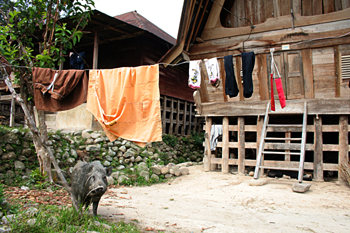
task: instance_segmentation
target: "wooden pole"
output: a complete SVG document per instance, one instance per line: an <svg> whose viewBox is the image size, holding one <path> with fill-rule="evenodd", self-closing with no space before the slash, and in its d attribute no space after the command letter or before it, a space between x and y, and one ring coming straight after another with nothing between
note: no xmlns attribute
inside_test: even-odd
<svg viewBox="0 0 350 233"><path fill-rule="evenodd" d="M342 164L347 164L349 160L348 156L349 152L348 139L348 116L340 116L339 121L339 166ZM341 184L346 184L345 179L345 178L339 170L339 173L338 178Z"/></svg>
<svg viewBox="0 0 350 233"><path fill-rule="evenodd" d="M210 117L205 117L205 123L206 121L205 128L205 146L204 163L204 171L210 171L211 169L211 157L210 140L211 130L212 122L212 118Z"/></svg>
<svg viewBox="0 0 350 233"><path fill-rule="evenodd" d="M323 146L322 127L322 117L320 116L315 116L314 119L314 177L313 181L324 181L323 172Z"/></svg>
<svg viewBox="0 0 350 233"><path fill-rule="evenodd" d="M16 104L14 96L12 94L11 101L10 115L10 119L9 126L12 127L14 126L15 116L15 112Z"/></svg>
<svg viewBox="0 0 350 233"><path fill-rule="evenodd" d="M222 172L224 173L228 173L229 171L229 132L229 118L227 117L223 117L222 134Z"/></svg>
<svg viewBox="0 0 350 233"><path fill-rule="evenodd" d="M97 69L98 67L98 56L99 36L98 31L99 30L95 29L94 40L93 57L93 69Z"/></svg>
<svg viewBox="0 0 350 233"><path fill-rule="evenodd" d="M244 117L238 117L238 174L244 174L245 172L245 140L244 121Z"/></svg>

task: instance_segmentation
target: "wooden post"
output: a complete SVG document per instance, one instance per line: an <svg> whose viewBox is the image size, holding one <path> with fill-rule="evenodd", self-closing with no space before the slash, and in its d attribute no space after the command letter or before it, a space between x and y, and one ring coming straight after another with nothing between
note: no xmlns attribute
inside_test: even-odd
<svg viewBox="0 0 350 233"><path fill-rule="evenodd" d="M343 164L347 164L349 160L348 155L349 151L348 140L348 116L340 116L339 121L339 165ZM339 172L338 178L341 184L346 184L345 179L345 177Z"/></svg>
<svg viewBox="0 0 350 233"><path fill-rule="evenodd" d="M166 117L167 105L166 107L167 103L167 96L164 96L163 99L163 106L162 121L162 129L163 127L162 131L165 135L166 133L166 124L167 120Z"/></svg>
<svg viewBox="0 0 350 233"><path fill-rule="evenodd" d="M190 104L189 117L189 124L188 131L188 135L191 135L192 119L192 114L193 108L193 104Z"/></svg>
<svg viewBox="0 0 350 233"><path fill-rule="evenodd" d="M187 106L188 102L186 100L185 103L183 113L183 117L182 128L181 132L182 130L182 135L185 136L186 134L186 128L187 120L186 122L187 114Z"/></svg>
<svg viewBox="0 0 350 233"><path fill-rule="evenodd" d="M310 49L304 49L301 51L303 66L303 73L304 81L305 95L305 99L313 99L314 97L314 87L313 74L312 55L312 50Z"/></svg>
<svg viewBox="0 0 350 233"><path fill-rule="evenodd" d="M10 119L9 126L12 127L14 126L15 116L15 111L16 105L14 96L11 97L11 102L10 115Z"/></svg>
<svg viewBox="0 0 350 233"><path fill-rule="evenodd" d="M210 140L211 130L212 122L212 118L210 117L205 117L205 123L206 121L205 128L205 144L204 161L204 171L210 171L211 169L211 157Z"/></svg>
<svg viewBox="0 0 350 233"><path fill-rule="evenodd" d="M173 132L173 121L174 105L174 98L171 98L170 114L170 123L169 130L169 134L172 134Z"/></svg>
<svg viewBox="0 0 350 233"><path fill-rule="evenodd" d="M179 134L179 130L180 118L180 100L177 100L177 109L176 118L175 133L178 134Z"/></svg>
<svg viewBox="0 0 350 233"><path fill-rule="evenodd" d="M229 163L228 165L229 157L229 118L227 117L223 117L223 121L222 128L223 132L222 133L222 172L224 173L228 173L229 171Z"/></svg>
<svg viewBox="0 0 350 233"><path fill-rule="evenodd" d="M263 127L264 120L264 116L258 116L257 123L257 143L256 156L256 160L259 158L257 158L258 156L258 149L260 145L261 138ZM262 167L260 170L260 175L264 175L264 170ZM264 156L263 158L264 154L260 155L262 156L262 162L264 158ZM263 162L262 163L263 165Z"/></svg>
<svg viewBox="0 0 350 233"><path fill-rule="evenodd" d="M95 29L94 40L93 57L93 69L97 69L98 67L98 52L99 40L99 36L98 31L99 30Z"/></svg>
<svg viewBox="0 0 350 233"><path fill-rule="evenodd" d="M314 128L315 126L314 133L314 181L324 181L323 172L323 146L322 127L322 117L320 116L315 116L314 119Z"/></svg>
<svg viewBox="0 0 350 233"><path fill-rule="evenodd" d="M290 137L291 139L291 132L285 132L285 138L289 138L285 140L285 144L286 143L290 144L291 142ZM285 157L285 161L291 161L291 157L290 154L286 154ZM290 152L290 150L286 150L285 152Z"/></svg>
<svg viewBox="0 0 350 233"><path fill-rule="evenodd" d="M238 174L244 174L245 172L245 134L244 127L245 129L244 122L244 117L238 117Z"/></svg>

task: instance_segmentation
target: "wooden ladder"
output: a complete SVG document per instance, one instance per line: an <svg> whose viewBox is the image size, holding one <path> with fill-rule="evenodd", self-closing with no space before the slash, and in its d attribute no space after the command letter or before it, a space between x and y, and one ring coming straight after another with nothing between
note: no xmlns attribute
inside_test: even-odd
<svg viewBox="0 0 350 233"><path fill-rule="evenodd" d="M303 179L304 164L305 156L306 135L307 119L307 104L308 103L304 102L303 116L303 124L269 124L269 114L270 102L269 102L266 109L265 117L261 134L261 137L257 159L256 167L255 168L254 179L258 179L259 175L260 169L266 169L285 170L298 171L298 182L301 183ZM262 160L263 154L269 154L300 155L300 159L299 168L281 167L262 166ZM265 150L265 142L270 140L277 141L275 140L301 141L300 148L300 152L280 151L269 151ZM266 137L267 133L267 128L269 127L271 128L276 127L291 128L295 127L302 128L302 134L301 138L293 138L271 137ZM286 145L285 148L289 146L295 150L295 146L300 144L282 143Z"/></svg>

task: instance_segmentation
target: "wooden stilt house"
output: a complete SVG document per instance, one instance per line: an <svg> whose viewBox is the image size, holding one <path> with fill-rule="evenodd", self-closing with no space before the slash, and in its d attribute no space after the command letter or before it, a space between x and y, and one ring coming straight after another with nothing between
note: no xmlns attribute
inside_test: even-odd
<svg viewBox="0 0 350 233"><path fill-rule="evenodd" d="M206 171L217 169L227 172L236 169L242 174L253 170L262 172L291 171L291 175L298 172L299 167L313 175L314 180L322 181L328 177L339 177L339 165L349 161L350 70L350 0L344 0L221 0L185 0L182 15L177 42L173 48L162 58L161 62L172 63L183 62L187 56L191 60L201 60L218 57L222 83L217 87L208 84L207 75L202 65L202 86L194 94L198 116L204 116L206 133L204 166ZM274 59L281 76L287 106L281 109L275 87L276 111L271 111L269 106L271 95L271 52L274 48ZM253 95L249 98L244 98L241 73L242 67L241 52L255 52L255 64L253 72ZM237 97L230 98L225 92L225 79L224 58L228 55L233 55L233 62L239 93ZM210 150L210 141L212 125L222 125L223 132L215 150Z"/></svg>

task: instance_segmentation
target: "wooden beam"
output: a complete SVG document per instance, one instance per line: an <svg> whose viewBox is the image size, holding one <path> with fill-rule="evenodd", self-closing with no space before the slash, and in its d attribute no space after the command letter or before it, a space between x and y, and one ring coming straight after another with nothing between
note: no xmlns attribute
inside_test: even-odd
<svg viewBox="0 0 350 233"><path fill-rule="evenodd" d="M200 94L202 104L203 103L208 102L209 100L208 92L207 88L207 84L206 80L208 80L207 75L206 69L203 61L202 60L200 64L201 74L201 87L202 88L198 89Z"/></svg>
<svg viewBox="0 0 350 233"><path fill-rule="evenodd" d="M166 118L167 106L166 108L167 102L167 96L164 95L163 98L163 105L162 120L162 131L164 135L166 132L166 124L167 120Z"/></svg>
<svg viewBox="0 0 350 233"><path fill-rule="evenodd" d="M257 58L258 70L259 88L260 100L269 100L268 83L267 63L267 61L266 54L260 54L256 56Z"/></svg>
<svg viewBox="0 0 350 233"><path fill-rule="evenodd" d="M225 88L226 76L224 64L224 59L222 58L220 59L218 59L219 67L220 71L220 75L222 84L223 94L223 101L226 102L228 101L228 98L225 92Z"/></svg>
<svg viewBox="0 0 350 233"><path fill-rule="evenodd" d="M348 165L349 160L349 156L348 135L349 134L348 127L349 122L348 121L348 116L347 116L344 115L339 117L339 165L344 164L344 165ZM345 184L346 183L345 179L347 179L339 172L340 175L338 176L339 180L342 184Z"/></svg>
<svg viewBox="0 0 350 233"><path fill-rule="evenodd" d="M205 120L205 149L203 162L204 164L204 171L206 171L206 172L211 170L211 159L212 155L211 154L210 143L210 139L212 122L212 118L210 117L206 117Z"/></svg>
<svg viewBox="0 0 350 233"><path fill-rule="evenodd" d="M93 57L93 69L97 69L98 67L98 59L99 47L98 49L99 43L99 36L98 31L96 28L94 36L94 40Z"/></svg>
<svg viewBox="0 0 350 233"><path fill-rule="evenodd" d="M201 107L202 113L200 116L216 116L214 117L223 116L251 116L264 115L266 106L268 102L267 100L265 101L249 101L227 102L202 103ZM334 98L330 99L307 99L308 107L308 115L322 114L327 115L338 114L342 115L346 114L350 114L350 98ZM303 104L303 100L286 100L286 107L283 109L278 108L279 105L276 106L276 111L270 114L280 114L278 113L291 114L300 113L300 109Z"/></svg>
<svg viewBox="0 0 350 233"><path fill-rule="evenodd" d="M312 55L312 50L310 49L304 49L301 51L303 66L303 73L304 81L305 95L305 99L313 99L314 97L314 87L313 76Z"/></svg>
<svg viewBox="0 0 350 233"><path fill-rule="evenodd" d="M311 25L320 25L324 23L327 23L350 19L350 7L341 11L334 12L326 15L304 16L298 14L294 14L294 28L303 27ZM206 41L217 39L224 38L239 36L248 36L251 30L250 26L235 28L227 28L220 26L213 28L205 28L202 33L201 38ZM254 34L264 32L268 32L276 30L289 29L292 27L291 22L290 15L287 15L276 18L269 18L263 23L256 25L252 32ZM303 10L304 8L304 1L303 3Z"/></svg>
<svg viewBox="0 0 350 233"><path fill-rule="evenodd" d="M314 116L314 165L314 180L317 181L322 181L324 180L323 175L323 143L322 124L322 117L320 116Z"/></svg>
<svg viewBox="0 0 350 233"><path fill-rule="evenodd" d="M341 89L342 79L341 72L342 74L341 61L341 54L339 50L339 46L335 46L334 49L334 59L335 81L335 97L340 97L341 95Z"/></svg>
<svg viewBox="0 0 350 233"><path fill-rule="evenodd" d="M244 121L244 117L238 117L238 139L238 173L240 174L244 174L245 172L245 163L244 165L245 157L245 135L244 126L245 122Z"/></svg>
<svg viewBox="0 0 350 233"><path fill-rule="evenodd" d="M229 158L229 149L228 145L229 141L229 132L228 128L229 124L229 118L227 117L223 117L222 130L223 130L222 139L222 172L224 173L228 173L229 171L229 166L228 162Z"/></svg>

